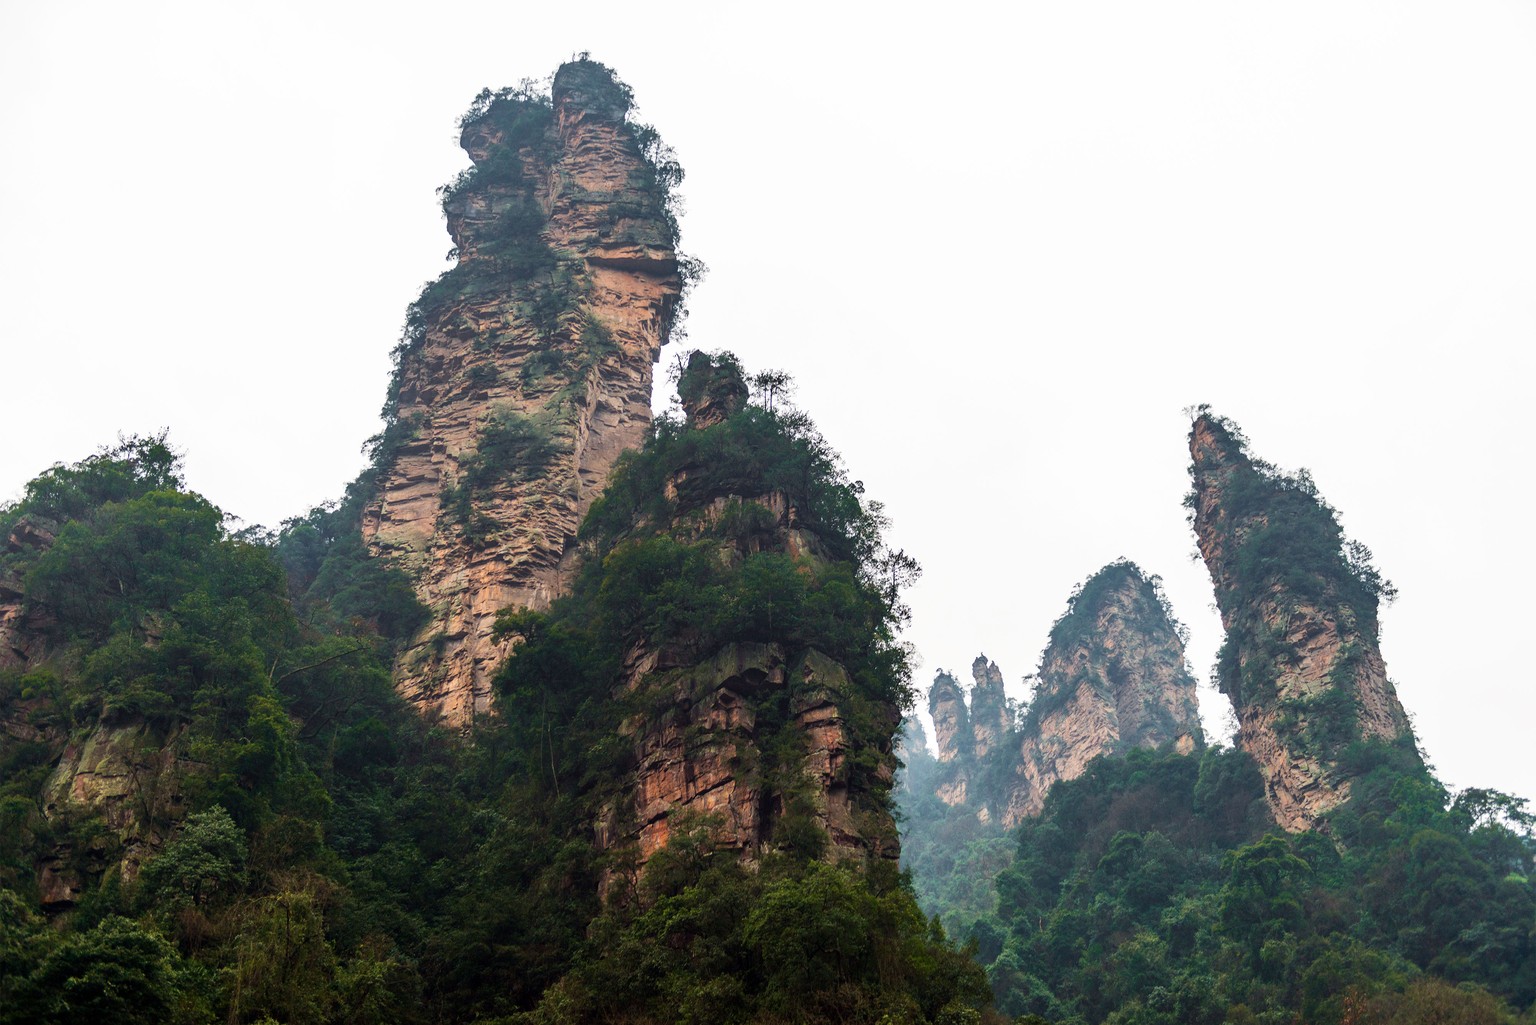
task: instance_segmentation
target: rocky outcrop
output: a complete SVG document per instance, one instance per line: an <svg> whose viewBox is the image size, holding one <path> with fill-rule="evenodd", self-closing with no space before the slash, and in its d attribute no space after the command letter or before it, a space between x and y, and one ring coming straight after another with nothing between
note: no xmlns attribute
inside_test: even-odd
<svg viewBox="0 0 1536 1025"><path fill-rule="evenodd" d="M1370 566L1368 551L1345 543L1334 512L1318 497L1307 476L1287 477L1246 454L1244 440L1228 422L1203 412L1194 422L1190 436L1193 487L1189 503L1200 552L1210 572L1227 639L1218 668L1219 685L1233 702L1239 726L1237 745L1254 757L1265 777L1267 801L1279 825L1290 831L1309 830L1350 795L1351 774L1340 759L1346 747L1358 740L1376 739L1399 744L1417 758L1409 722L1386 672L1379 648L1377 617L1379 598L1391 590Z"/></svg>
<svg viewBox="0 0 1536 1025"><path fill-rule="evenodd" d="M1002 674L995 663L980 655L972 663L973 686L970 697L969 719L974 757L984 759L999 746L1012 725Z"/></svg>
<svg viewBox="0 0 1536 1025"><path fill-rule="evenodd" d="M547 607L569 581L577 528L621 452L639 446L650 423L652 368L671 329L682 286L663 180L676 169L655 164L642 145L646 137L627 121L628 93L601 64L584 60L564 65L554 77L550 101L514 92L483 95L465 119L461 142L475 166L444 190L444 208L459 263L425 291L410 312L377 458L382 468L361 529L372 551L407 570L433 619L396 664L396 686L405 697L452 725L465 728L490 708L489 677L508 649L491 637L495 613L506 606Z"/></svg>
<svg viewBox="0 0 1536 1025"><path fill-rule="evenodd" d="M597 826L597 845L630 870L630 887L648 861L682 830L706 829L712 846L753 860L769 848L793 846L811 836L831 859L898 856L894 822L872 791L889 789L895 777L894 735L900 719L895 707L871 708L842 663L786 631L783 640L731 641L712 651L688 632L671 647L639 640L630 652L613 696L615 704L638 709L618 731L632 747L634 769L625 776ZM664 535L685 544L707 546L711 562L734 571L754 558L789 556L795 574L814 578L831 559L821 539L796 519L794 503L783 492L751 496L713 494L704 483L718 467L684 458L664 487L673 511L671 522L636 521L636 541ZM747 396L740 369L731 356L692 358L678 385L688 414L687 432L729 431ZM853 708L862 708L866 733L861 737L850 716ZM603 888L609 893L617 879L610 876Z"/></svg>
<svg viewBox="0 0 1536 1025"><path fill-rule="evenodd" d="M964 692L955 677L940 669L929 691L929 711L933 722L939 762L946 763L965 758L971 753L972 741L968 708Z"/></svg>
<svg viewBox="0 0 1536 1025"><path fill-rule="evenodd" d="M749 397L749 390L739 366L732 362L715 358L702 351L694 351L690 356L680 381L679 400L689 425L701 430L722 423L745 406Z"/></svg>
<svg viewBox="0 0 1536 1025"><path fill-rule="evenodd" d="M136 878L142 864L156 854L189 810L184 786L195 766L181 754L181 727L166 735L138 719L121 722L104 721L69 740L45 788L44 813L51 819L83 815L97 819L104 828L87 850L57 849L40 866L41 905L48 910L61 910L74 904L88 875L100 875L115 865L126 882Z"/></svg>
<svg viewBox="0 0 1536 1025"><path fill-rule="evenodd" d="M20 516L7 534L2 554L10 558L0 559L0 668L18 668L39 660L45 648L48 623L46 613L26 603L21 568L11 564L17 556L30 560L46 550L54 542L54 532L46 525L38 523L25 516Z"/></svg>
<svg viewBox="0 0 1536 1025"><path fill-rule="evenodd" d="M1194 680L1186 666L1181 635L1157 588L1133 563L1119 562L1104 568L1074 594L1067 613L1054 626L1042 661L1036 690L1019 735L1019 758L1002 818L1010 826L1039 813L1054 782L1079 777L1092 759L1137 747L1156 748L1170 743L1186 754L1203 744Z"/></svg>
<svg viewBox="0 0 1536 1025"><path fill-rule="evenodd" d="M653 711L629 719L622 732L633 744L637 765L623 801L614 803L597 830L599 849L632 848L637 870L670 841L677 826L707 828L714 848L755 856L772 843L776 827L790 811L793 790L771 783L762 772L763 749L776 729L788 728L798 735L804 756L798 771L810 796L809 817L830 842L832 854L863 855L871 844L848 785L847 763L851 744L841 707L852 688L843 667L813 648L789 654L782 644L730 644L705 662L672 667L666 655L648 654L628 669L623 687L627 693L644 692ZM780 695L786 695L790 718L786 724L760 723L758 710Z"/></svg>

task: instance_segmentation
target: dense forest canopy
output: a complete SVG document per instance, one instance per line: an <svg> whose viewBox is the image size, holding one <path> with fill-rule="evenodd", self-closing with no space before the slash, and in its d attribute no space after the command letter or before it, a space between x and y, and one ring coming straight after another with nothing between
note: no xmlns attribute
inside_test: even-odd
<svg viewBox="0 0 1536 1025"><path fill-rule="evenodd" d="M38 478L2 524L54 535L50 546L7 552L2 568L23 581L28 613L47 626L47 651L20 669L0 669L0 708L9 724L4 746L0 1019L7 1021L347 1022L528 1021L974 1021L987 997L983 974L923 916L891 861L824 861L826 838L789 802L769 848L748 868L735 852L715 852L708 821L679 825L674 842L625 888L599 888L623 864L593 847L591 821L626 765L617 727L645 696L619 701L611 691L624 650L637 640L707 652L728 641L760 639L819 646L851 670L850 722L862 746L890 745L882 709L907 699L906 655L892 633L902 614L897 586L914 565L880 546L881 521L804 414L749 405L705 431L665 418L620 470L584 530L588 555L574 592L547 613L508 613L504 627L523 639L497 682L500 712L467 742L424 723L390 688L390 655L417 620L409 587L346 529L347 505L317 509L273 534L232 532L218 509L182 486L167 439L135 439ZM762 511L738 500L713 520L697 515L716 495L789 493L826 547L810 561L764 550L724 564L710 554L762 528ZM110 811L49 796L63 742L104 748L96 768L139 778ZM759 771L793 790L795 739L783 732ZM852 771L880 808L889 783L857 759ZM45 909L38 868L76 888ZM686 465L689 485L664 498L656 483Z"/></svg>

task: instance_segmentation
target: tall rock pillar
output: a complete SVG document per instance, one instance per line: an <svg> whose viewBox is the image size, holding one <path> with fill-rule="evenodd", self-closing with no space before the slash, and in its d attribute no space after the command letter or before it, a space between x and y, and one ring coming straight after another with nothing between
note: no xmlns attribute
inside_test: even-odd
<svg viewBox="0 0 1536 1025"><path fill-rule="evenodd" d="M1352 770L1342 760L1348 746L1359 740L1378 739L1401 744L1417 759L1409 721L1388 678L1379 647L1377 615L1380 596L1391 591L1370 566L1368 551L1345 543L1335 513L1318 497L1307 476L1288 477L1249 457L1233 425L1204 412L1194 421L1190 436L1193 488L1188 501L1200 551L1210 573L1227 638L1218 667L1219 685L1232 701L1239 722L1238 745L1255 758L1266 780L1266 797L1279 825L1293 832L1308 829L1349 796Z"/></svg>
<svg viewBox="0 0 1536 1025"><path fill-rule="evenodd" d="M628 121L629 93L601 64L583 60L564 65L555 76L549 100L516 91L483 94L464 118L461 142L474 165L441 192L458 264L426 288L409 313L376 457L380 472L361 527L368 545L409 572L433 619L401 656L394 672L398 690L425 712L464 728L490 707L490 678L506 649L491 638L495 614L506 606L545 607L568 586L578 526L621 452L640 446L649 426L652 370L670 333L682 287L666 191L679 175L675 165L656 159L654 135Z"/></svg>

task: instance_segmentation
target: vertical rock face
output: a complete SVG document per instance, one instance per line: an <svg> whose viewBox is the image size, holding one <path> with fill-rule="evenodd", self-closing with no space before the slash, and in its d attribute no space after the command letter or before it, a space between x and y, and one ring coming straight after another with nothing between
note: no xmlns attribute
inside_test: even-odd
<svg viewBox="0 0 1536 1025"><path fill-rule="evenodd" d="M1010 826L1039 813L1053 783L1078 777L1093 758L1137 747L1158 747L1171 742L1186 754L1203 743L1194 680L1185 666L1183 640L1155 585L1134 564L1113 563L1088 580L1073 598L1068 611L1055 625L1042 660L1038 685L1019 736L1019 760L1002 819Z"/></svg>
<svg viewBox="0 0 1536 1025"><path fill-rule="evenodd" d="M753 858L767 848L795 843L794 836L816 836L830 857L897 857L894 823L876 791L888 790L895 776L894 736L900 716L893 704L873 708L843 664L797 635L793 627L774 629L772 612L750 640L702 643L689 629L671 645L638 641L630 651L613 696L616 705L638 709L618 731L632 749L633 771L626 774L596 829L599 849L627 853L627 864L637 872L681 830L707 829L712 846ZM755 566L780 566L814 582L832 560L822 539L796 517L795 504L786 493L720 495L703 483L717 467L684 459L665 488L671 508L670 522L638 521L628 539L641 546L661 538L707 548L710 561L729 574ZM735 359L694 356L679 382L689 433L729 431L748 394ZM852 712L861 707L871 719L860 737ZM750 479L736 466L730 474L738 485ZM780 622L793 605L780 601ZM707 442L694 451L712 451Z"/></svg>
<svg viewBox="0 0 1536 1025"><path fill-rule="evenodd" d="M778 730L792 730L804 755L799 772L808 819L827 840L832 856L873 854L895 857L894 843L879 849L888 830L870 830L859 795L850 788L847 762L854 746L840 705L854 692L844 667L814 649L793 649L781 644L732 643L700 663L673 665L674 653L646 653L627 669L622 695L644 694L651 703L661 698L665 714L639 715L627 723L622 734L633 744L637 766L624 791L599 824L596 836L600 850L631 849L637 871L681 829L705 826L715 847L753 857L773 842L777 828L795 809L796 794L743 769L759 762ZM788 719L784 724L762 722L758 709L779 701L787 697ZM888 764L884 770L888 779L895 770Z"/></svg>
<svg viewBox="0 0 1536 1025"><path fill-rule="evenodd" d="M580 60L558 70L549 101L519 93L483 94L465 118L461 141L475 166L444 190L444 209L457 252L458 265L427 287L410 312L376 459L383 469L362 527L371 549L409 571L434 620L401 657L394 674L401 694L454 726L465 726L490 706L489 676L506 649L490 637L496 611L507 606L546 607L569 583L576 530L620 453L639 445L649 425L652 369L669 334L682 286L665 188L676 166L655 164L644 148L648 135L627 121L628 93L601 64Z"/></svg>
<svg viewBox="0 0 1536 1025"><path fill-rule="evenodd" d="M995 663L980 654L972 664L973 686L969 711L974 756L983 760L997 747L1011 726L1003 677Z"/></svg>
<svg viewBox="0 0 1536 1025"><path fill-rule="evenodd" d="M26 606L22 571L17 567L0 564L0 668L22 667L35 660L43 649L46 624L41 613ZM3 550L4 554L36 556L50 547L55 538L52 530L23 516L7 534Z"/></svg>
<svg viewBox="0 0 1536 1025"><path fill-rule="evenodd" d="M956 679L950 673L940 670L929 692L929 710L933 721L939 761L945 764L967 756L971 753L972 739L968 710L964 693Z"/></svg>
<svg viewBox="0 0 1536 1025"><path fill-rule="evenodd" d="M1359 739L1380 739L1413 748L1412 732L1380 656L1377 621L1378 598L1391 591L1370 566L1367 550L1345 544L1334 511L1321 501L1305 474L1292 479L1249 457L1235 427L1206 413L1195 420L1190 436L1193 487L1189 502L1200 551L1211 575L1227 638L1218 667L1219 685L1232 701L1239 722L1238 745L1254 757L1265 777L1267 800L1280 826L1292 831L1308 829L1349 796L1351 773L1339 761L1346 747Z"/></svg>
<svg viewBox="0 0 1536 1025"><path fill-rule="evenodd" d="M929 708L934 724L938 750L939 770L930 774L934 795L950 806L974 805L983 820L990 818L994 795L981 793L977 788L986 764L1000 748L1011 727L1003 679L999 668L982 654L972 663L973 686L969 699L954 676L943 670L939 671L929 691Z"/></svg>

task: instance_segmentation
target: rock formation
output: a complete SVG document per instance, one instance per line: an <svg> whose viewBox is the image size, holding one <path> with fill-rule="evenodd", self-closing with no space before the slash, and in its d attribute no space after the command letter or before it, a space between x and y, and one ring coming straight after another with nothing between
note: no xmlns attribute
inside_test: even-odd
<svg viewBox="0 0 1536 1025"><path fill-rule="evenodd" d="M973 687L968 697L953 674L939 670L929 692L929 711L934 725L939 765L932 778L935 795L946 804L953 806L977 805L979 814L985 818L991 814L992 796L978 793L977 783L987 762L1000 747L1012 726L1001 671L982 654L972 664Z"/></svg>
<svg viewBox="0 0 1536 1025"><path fill-rule="evenodd" d="M1288 477L1247 456L1245 442L1230 423L1202 411L1190 433L1193 488L1189 501L1200 552L1211 574L1227 639L1218 666L1219 685L1232 701L1239 722L1238 745L1254 757L1265 778L1268 803L1280 826L1292 831L1308 829L1349 796L1351 772L1339 761L1346 747L1357 740L1377 739L1402 745L1417 756L1409 723L1388 677L1379 649L1377 614L1379 599L1391 590L1369 565L1369 552L1357 545L1346 545L1334 511L1319 499L1307 476Z"/></svg>
<svg viewBox="0 0 1536 1025"><path fill-rule="evenodd" d="M681 829L707 828L713 846L752 858L768 848L794 843L794 836L820 837L831 857L897 857L894 823L873 792L890 788L895 772L894 735L900 717L893 704L867 710L866 735L860 735L848 710L861 691L844 665L789 631L769 628L757 635L779 639L729 641L717 649L687 634L675 644L638 643L629 653L613 700L642 710L625 720L619 731L632 747L634 765L598 826L598 845L603 850L624 851L636 872ZM761 566L788 555L795 574L814 578L834 561L821 537L797 519L795 502L783 491L752 496L716 493L709 464L684 460L665 487L671 506L670 523L641 522L633 535L641 539L656 533L711 548L711 561L731 572L755 558ZM714 359L695 354L679 382L691 432L729 431L747 396L739 368L730 356Z"/></svg>
<svg viewBox="0 0 1536 1025"><path fill-rule="evenodd" d="M974 684L970 695L969 719L974 757L984 759L998 746L1012 725L1002 675L995 663L980 655L972 663L972 673Z"/></svg>
<svg viewBox="0 0 1536 1025"><path fill-rule="evenodd" d="M1183 754L1203 746L1194 679L1186 668L1181 634L1156 585L1133 564L1121 561L1106 567L1083 584L1053 629L1042 661L1035 693L1021 724L1013 724L999 668L983 655L974 660L969 705L953 675L940 671L928 697L938 739L939 765L928 775L933 794L948 805L973 809L983 821L996 820L1009 827L1039 813L1054 782L1079 777L1092 759L1134 748L1172 744Z"/></svg>
<svg viewBox="0 0 1536 1025"><path fill-rule="evenodd" d="M37 659L45 647L46 615L26 603L22 569L13 561L34 559L51 545L55 538L52 530L22 515L8 532L1 554L8 557L0 561L0 669L24 666Z"/></svg>
<svg viewBox="0 0 1536 1025"><path fill-rule="evenodd" d="M933 722L939 762L947 763L968 757L973 748L968 708L964 692L955 677L940 669L929 691L929 711Z"/></svg>
<svg viewBox="0 0 1536 1025"><path fill-rule="evenodd" d="M464 120L461 143L475 165L444 191L443 205L458 264L426 289L411 310L375 459L381 470L362 528L371 550L407 570L433 619L396 664L396 687L424 711L462 728L490 708L489 676L507 649L490 638L496 611L507 606L546 607L569 583L577 528L621 452L639 446L651 421L652 370L675 318L682 285L666 188L681 172L651 158L652 135L628 121L629 94L601 64L583 60L564 65L554 77L551 101L514 91L482 95Z"/></svg>
<svg viewBox="0 0 1536 1025"><path fill-rule="evenodd" d="M71 907L84 888L84 875L99 876L115 864L126 882L135 880L143 863L159 851L189 809L185 788L195 763L189 762L180 726L168 732L134 717L119 721L106 716L90 730L74 735L67 744L45 788L44 811L49 818L72 815L94 815L110 833L97 838L92 849L77 851L61 845L39 866L40 905L49 911Z"/></svg>
<svg viewBox="0 0 1536 1025"><path fill-rule="evenodd" d="M1042 659L1037 686L1020 732L1018 763L1003 813L1004 823L1010 826L1040 811L1054 782L1079 777L1093 758L1137 747L1156 747L1172 743L1184 754L1203 744L1194 680L1185 665L1183 640L1155 585L1134 564L1118 561L1099 571L1073 596L1067 613L1055 624Z"/></svg>

